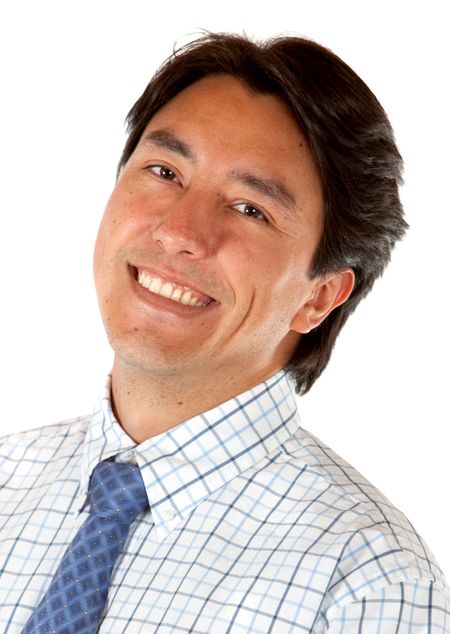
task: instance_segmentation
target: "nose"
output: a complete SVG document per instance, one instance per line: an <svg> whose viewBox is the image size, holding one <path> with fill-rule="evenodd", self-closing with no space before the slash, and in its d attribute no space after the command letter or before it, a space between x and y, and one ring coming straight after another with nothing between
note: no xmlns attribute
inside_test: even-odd
<svg viewBox="0 0 450 634"><path fill-rule="evenodd" d="M217 212L212 203L200 198L186 194L175 201L170 209L166 209L158 218L157 224L153 226L152 233L153 239L170 255L183 255L193 259L202 259L211 255L217 240L218 224L214 225L213 217Z"/></svg>

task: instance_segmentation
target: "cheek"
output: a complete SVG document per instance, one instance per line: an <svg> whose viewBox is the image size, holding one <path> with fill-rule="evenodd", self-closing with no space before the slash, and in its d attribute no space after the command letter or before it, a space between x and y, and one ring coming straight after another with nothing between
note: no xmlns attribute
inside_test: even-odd
<svg viewBox="0 0 450 634"><path fill-rule="evenodd" d="M261 292L263 300L267 308L267 311L272 313L276 322L280 324L290 325L294 317L310 297L312 286L305 271L305 263L301 262L298 258L287 258L283 261L277 261L275 256L272 261L272 266L268 269L264 287Z"/></svg>
<svg viewBox="0 0 450 634"><path fill-rule="evenodd" d="M108 206L105 210L103 217L99 226L94 249L94 265L96 269L107 255L108 246L110 246L113 242L117 222L116 218Z"/></svg>
<svg viewBox="0 0 450 634"><path fill-rule="evenodd" d="M101 265L105 255L105 248L106 242L104 238L104 218L99 227L95 243L93 257L93 262L94 274L96 282L100 271Z"/></svg>
<svg viewBox="0 0 450 634"><path fill-rule="evenodd" d="M98 232L97 236L95 249L96 257L112 251L126 239L126 234L131 233L136 227L140 227L142 223L134 210L140 206L134 205L130 198L132 193L120 193L115 190L111 196L106 207Z"/></svg>
<svg viewBox="0 0 450 634"><path fill-rule="evenodd" d="M306 263L284 243L267 241L265 244L260 240L251 237L243 241L240 236L226 251L222 250L219 254L220 266L227 276L236 294L244 300L254 296L257 304L261 303L268 308L272 307L278 312L276 308L282 306L287 307L301 301L308 289L309 281L305 273Z"/></svg>
<svg viewBox="0 0 450 634"><path fill-rule="evenodd" d="M94 248L93 259L93 267L95 283L97 288L97 293L100 289L102 283L106 283L109 276L112 270L112 265L118 249L119 236L117 219L107 208L100 225L98 231Z"/></svg>

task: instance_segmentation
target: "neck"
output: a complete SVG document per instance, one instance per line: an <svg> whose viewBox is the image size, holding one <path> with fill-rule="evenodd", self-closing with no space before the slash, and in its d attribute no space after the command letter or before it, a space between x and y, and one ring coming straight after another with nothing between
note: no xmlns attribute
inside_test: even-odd
<svg viewBox="0 0 450 634"><path fill-rule="evenodd" d="M245 391L269 377L275 370L256 376L248 377L246 381L231 381L230 372L225 369L223 373L182 377L178 376L147 374L140 368L135 368L119 363L116 358L113 366L111 394L114 414L127 434L136 442L140 443L167 430L196 415L206 411Z"/></svg>

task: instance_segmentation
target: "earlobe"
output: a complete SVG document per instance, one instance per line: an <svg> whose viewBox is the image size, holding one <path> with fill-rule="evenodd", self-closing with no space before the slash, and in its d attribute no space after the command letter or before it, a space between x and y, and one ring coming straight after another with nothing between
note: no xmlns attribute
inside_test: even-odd
<svg viewBox="0 0 450 634"><path fill-rule="evenodd" d="M302 334L306 334L316 327L331 313L333 309L344 303L349 297L354 287L355 277L352 269L344 269L319 279L317 284L311 296L304 304L296 315L291 325L291 329Z"/></svg>

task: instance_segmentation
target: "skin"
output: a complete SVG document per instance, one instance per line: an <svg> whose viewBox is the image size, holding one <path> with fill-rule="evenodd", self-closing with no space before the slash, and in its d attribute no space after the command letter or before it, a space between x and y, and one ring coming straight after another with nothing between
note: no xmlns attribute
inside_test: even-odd
<svg viewBox="0 0 450 634"><path fill-rule="evenodd" d="M302 334L310 331L350 295L354 280L351 269L340 270L323 278L310 279L308 272L323 228L322 195L319 177L309 146L286 105L276 97L251 93L231 76L214 76L200 80L180 93L153 117L120 176L106 208L96 242L94 268L98 298L108 338L115 354L112 375L113 408L120 423L133 440L140 442L209 409L271 376L287 363ZM206 307L184 306L141 287L136 278L139 272L167 281L175 281L184 291L191 287Z"/></svg>

